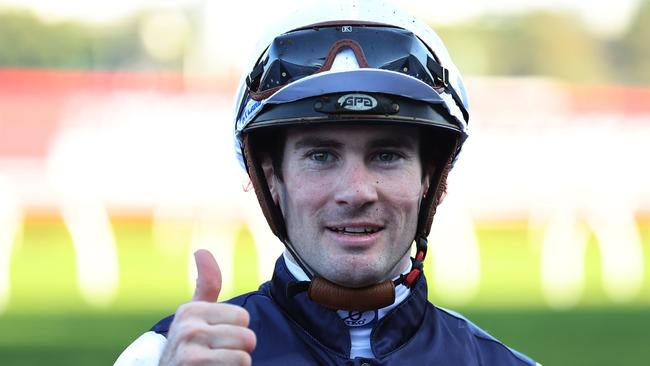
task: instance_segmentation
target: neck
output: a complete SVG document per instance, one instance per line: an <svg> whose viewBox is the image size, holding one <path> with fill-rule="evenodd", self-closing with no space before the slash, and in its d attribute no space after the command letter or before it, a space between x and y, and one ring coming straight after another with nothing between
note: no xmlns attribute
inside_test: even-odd
<svg viewBox="0 0 650 366"><path fill-rule="evenodd" d="M298 264L291 254L285 249L282 255L287 267L292 275L299 281L310 281L309 276L305 272ZM388 279L395 280L399 278L400 274L404 275L408 274L412 267L411 259L406 255L395 267L399 270L395 271L395 275Z"/></svg>
<svg viewBox="0 0 650 366"><path fill-rule="evenodd" d="M382 282L369 286L358 288L353 288L341 286L331 282L321 277L314 277L307 288L309 298L313 301L330 309L337 310L363 311L381 309L395 304L396 292L394 282L399 276L394 279L388 279ZM284 259L287 267L296 279L304 282L308 281L308 277L302 270L292 259L289 254L285 250ZM408 273L410 269L410 264L401 272L404 274Z"/></svg>

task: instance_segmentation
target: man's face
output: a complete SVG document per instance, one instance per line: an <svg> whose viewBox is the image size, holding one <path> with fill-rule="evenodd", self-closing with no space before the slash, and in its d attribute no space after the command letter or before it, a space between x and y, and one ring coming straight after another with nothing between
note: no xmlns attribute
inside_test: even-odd
<svg viewBox="0 0 650 366"><path fill-rule="evenodd" d="M300 256L313 271L332 282L351 287L361 287L395 277L408 265L411 244L416 230L419 206L429 180L423 179L418 130L412 127L384 126L339 126L297 127L287 130L282 165L282 180L272 173L269 161L264 164L273 197L280 205L286 222L289 239Z"/></svg>

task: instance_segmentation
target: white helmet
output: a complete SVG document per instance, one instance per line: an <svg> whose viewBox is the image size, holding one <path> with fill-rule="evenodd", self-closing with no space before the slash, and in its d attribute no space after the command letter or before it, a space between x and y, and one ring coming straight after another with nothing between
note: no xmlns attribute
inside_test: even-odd
<svg viewBox="0 0 650 366"><path fill-rule="evenodd" d="M391 303L395 285L403 284L410 287L419 276L426 251L426 240L439 199L444 190L446 176L466 138L469 117L467 96L463 81L440 38L423 22L382 1L329 1L322 5L298 12L262 41L240 84L235 107L235 150L240 161L247 169L263 211L271 228L312 280L309 297L322 304L337 309L365 310ZM314 287L322 286L324 280L309 272L289 241L281 210L273 201L261 167L257 146L264 144L265 132L282 127L326 123L385 124L418 125L424 131L423 144L435 144L432 155L422 157L433 161L436 167L429 189L421 204L416 237L417 252L412 272L397 281L388 281L367 289L373 296L364 296L360 289L348 289L326 282L326 294L334 286L344 302L319 293ZM384 286L386 298L378 299L376 286Z"/></svg>

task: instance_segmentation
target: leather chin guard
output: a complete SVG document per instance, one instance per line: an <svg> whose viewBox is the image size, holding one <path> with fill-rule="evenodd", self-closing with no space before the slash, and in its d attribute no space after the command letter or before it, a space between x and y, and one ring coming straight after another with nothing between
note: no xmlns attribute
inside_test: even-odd
<svg viewBox="0 0 650 366"><path fill-rule="evenodd" d="M374 285L360 288L350 288L337 285L321 277L314 277L310 283L307 290L308 296L311 300L323 306L333 310L366 311L382 308L393 304L395 300L395 287L393 281L387 280Z"/></svg>
<svg viewBox="0 0 650 366"><path fill-rule="evenodd" d="M288 283L286 290L287 297L291 298L298 293L306 291L311 300L325 307L335 310L360 311L374 310L386 307L394 303L395 299L395 286L403 285L410 289L422 273L423 269L423 262L427 249L427 240L421 237L417 241L417 254L412 260L413 265L411 271L407 274L402 274L394 281L388 280L369 286L358 288L340 286L321 277L312 277L311 281L299 281Z"/></svg>

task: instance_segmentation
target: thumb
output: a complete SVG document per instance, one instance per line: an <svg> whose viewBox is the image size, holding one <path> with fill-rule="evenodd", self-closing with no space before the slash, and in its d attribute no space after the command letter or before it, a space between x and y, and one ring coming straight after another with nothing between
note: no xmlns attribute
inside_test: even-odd
<svg viewBox="0 0 650 366"><path fill-rule="evenodd" d="M194 254L197 270L197 275L196 286L192 301L204 301L213 302L217 301L221 288L222 282L221 273L218 265L212 254L208 250L202 249L198 249Z"/></svg>

